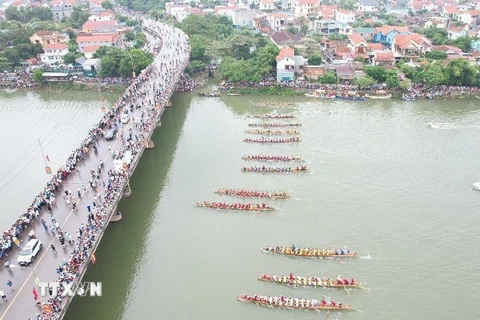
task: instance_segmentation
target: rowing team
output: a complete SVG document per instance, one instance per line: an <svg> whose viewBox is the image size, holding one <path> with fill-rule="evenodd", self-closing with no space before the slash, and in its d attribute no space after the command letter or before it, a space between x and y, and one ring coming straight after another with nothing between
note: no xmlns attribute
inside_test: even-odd
<svg viewBox="0 0 480 320"><path fill-rule="evenodd" d="M244 294L243 296L239 296L238 300L247 302L251 302L266 305L281 307L288 307L308 309L344 309L349 310L352 308L348 305L344 305L340 302L330 301L326 301L326 298L319 301L315 299L292 298L284 297L283 295L279 297L265 296L258 295L250 296Z"/></svg>
<svg viewBox="0 0 480 320"><path fill-rule="evenodd" d="M256 155L250 155L252 156L246 155L248 156L243 156L242 159L247 160L267 161L289 162L292 161L304 161L304 159L300 156L291 156L293 157L285 156L276 156Z"/></svg>
<svg viewBox="0 0 480 320"><path fill-rule="evenodd" d="M339 277L335 280L323 277L324 278L314 277L304 277L293 275L291 272L288 277L284 275L268 275L262 274L259 278L259 280L275 282L285 284L296 285L313 286L336 287L351 286L359 286L352 277L351 281L347 279L342 279Z"/></svg>
<svg viewBox="0 0 480 320"><path fill-rule="evenodd" d="M280 254L292 255L307 256L322 256L320 257L336 256L343 257L341 256L349 257L353 257L357 256L357 252L350 252L350 250L339 249L339 250L326 249L304 248L298 248L293 245L290 247L284 247L278 246L274 248L270 246L261 249L266 252L270 252Z"/></svg>
<svg viewBox="0 0 480 320"><path fill-rule="evenodd" d="M265 203L261 204L255 204L245 203L247 204L239 203L225 203L227 202L221 203L204 201L202 202L196 202L195 204L196 206L212 208L218 209L241 210L253 210L251 211L260 210L274 210L274 208Z"/></svg>
<svg viewBox="0 0 480 320"><path fill-rule="evenodd" d="M219 194L223 194L232 196L245 197L267 198L275 198L280 197L285 198L289 197L286 193L285 191L274 192L270 193L265 191L249 190L241 189L243 190L231 189L224 189L226 188L214 191L214 193Z"/></svg>
<svg viewBox="0 0 480 320"><path fill-rule="evenodd" d="M259 106L294 106L295 104L296 103L279 102L263 102L259 103L255 103L252 105Z"/></svg>
<svg viewBox="0 0 480 320"><path fill-rule="evenodd" d="M280 127L297 126L301 126L301 124L299 123L255 123L257 124L253 123L247 125L254 127Z"/></svg>
<svg viewBox="0 0 480 320"><path fill-rule="evenodd" d="M292 115L278 115L260 114L251 114L253 115L248 115L249 118L255 118L272 119L289 119L296 118L296 116Z"/></svg>
<svg viewBox="0 0 480 320"><path fill-rule="evenodd" d="M306 166L302 166L294 168L288 167L283 167L279 168L273 167L268 167L262 166L264 167L244 167L242 168L242 172L264 172L275 173L296 172L305 172L309 170Z"/></svg>
<svg viewBox="0 0 480 320"><path fill-rule="evenodd" d="M300 132L295 130L288 130L284 131L280 130L271 130L269 129L265 130L259 129L256 129L252 130L246 130L245 133L254 134L276 135L289 135L300 134Z"/></svg>
<svg viewBox="0 0 480 320"><path fill-rule="evenodd" d="M246 142L250 142L257 143L255 142L263 143L267 142L268 143L286 143L299 142L301 141L299 137L294 137L286 139L280 138L267 138L263 137L259 139L256 139L246 138L242 141Z"/></svg>

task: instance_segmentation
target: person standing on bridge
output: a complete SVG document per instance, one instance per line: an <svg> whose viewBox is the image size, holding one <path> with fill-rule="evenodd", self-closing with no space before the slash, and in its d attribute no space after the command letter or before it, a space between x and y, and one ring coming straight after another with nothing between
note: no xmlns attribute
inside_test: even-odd
<svg viewBox="0 0 480 320"><path fill-rule="evenodd" d="M55 227L54 226L50 226L50 230L53 236L55 236Z"/></svg>
<svg viewBox="0 0 480 320"><path fill-rule="evenodd" d="M48 232L48 227L45 220L43 219L41 219L41 222L46 232Z"/></svg>
<svg viewBox="0 0 480 320"><path fill-rule="evenodd" d="M7 286L9 286L10 287L12 291L14 291L13 284L14 283L10 280L7 281Z"/></svg>
<svg viewBox="0 0 480 320"><path fill-rule="evenodd" d="M5 268L9 271L11 271L10 264L11 263L7 260L5 263Z"/></svg>
<svg viewBox="0 0 480 320"><path fill-rule="evenodd" d="M52 243L50 246L50 247L52 251L56 254L57 254L57 252L55 247Z"/></svg>
<svg viewBox="0 0 480 320"><path fill-rule="evenodd" d="M7 298L4 292L5 291L0 291L0 297L4 300L2 301L7 301Z"/></svg>

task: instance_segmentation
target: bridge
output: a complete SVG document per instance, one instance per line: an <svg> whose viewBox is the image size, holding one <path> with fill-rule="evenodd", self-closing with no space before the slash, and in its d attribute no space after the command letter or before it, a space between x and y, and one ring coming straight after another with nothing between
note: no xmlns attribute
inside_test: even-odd
<svg viewBox="0 0 480 320"><path fill-rule="evenodd" d="M3 262L11 265L0 268L0 291L4 291L7 299L0 304L0 319L62 319L73 297L65 287L75 290L80 287L81 280L89 265L95 261L94 253L107 229L109 223L121 219L116 209L121 198L130 194L129 180L145 150L154 147L151 137L155 129L161 125L160 119L180 77L189 60L189 49L186 35L180 30L162 23L144 19L143 27L148 34L149 48L161 47L155 59L133 82L119 99L91 131L67 160L65 165L55 173L50 181L10 229L6 230L0 240L0 256ZM29 266L21 266L16 262L20 252L30 237L39 239L44 246ZM57 295L42 294L41 286L47 283L58 282L62 284ZM7 286L7 282L11 282L11 287Z"/></svg>

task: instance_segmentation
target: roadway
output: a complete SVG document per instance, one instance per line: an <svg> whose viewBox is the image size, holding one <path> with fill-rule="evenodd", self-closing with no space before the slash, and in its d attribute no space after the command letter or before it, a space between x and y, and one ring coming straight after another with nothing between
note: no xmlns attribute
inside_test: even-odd
<svg viewBox="0 0 480 320"><path fill-rule="evenodd" d="M21 268L16 264L20 249L16 248L2 261L0 272L0 290L5 292L8 300L0 303L0 319L36 319L37 315L42 314L41 309L35 305L33 294L34 287L40 295L40 290L35 281L35 276L42 282L52 282L59 281L56 270L63 261L67 261L75 248L75 244L67 244L63 249L58 238L51 234L50 230L46 231L40 222L40 218L45 220L49 227L53 225L52 217L59 223L62 230L71 234L73 239L77 239L77 231L82 224L87 225L88 204L92 209L95 193L89 185L90 171L97 169L102 160L104 164L99 181L102 197L107 193L101 186L103 181L108 184L108 170L115 170L112 152L118 152L125 147L125 141L131 132L133 137L137 136L141 139L143 133L149 139L163 111L165 104L169 99L180 74L188 60L188 52L177 49L179 41L186 44L186 37L174 28L156 22L156 26L161 26L160 32L163 39L163 45L153 64L154 74L139 85L135 91L139 96L129 100L126 105L135 104L140 108L134 107L133 112L129 112L129 121L125 125L120 122L121 111L115 115L115 121L118 126L118 133L115 139L108 141L104 137L99 138L97 143L98 155L91 150L83 162L78 162L76 166L78 172L70 174L56 195L56 204L52 210L52 216L43 208L38 219L32 221L28 230L23 232L20 245L21 249L27 242L28 231L33 230L38 238L42 241L43 247L32 264L26 268ZM77 210L73 210L62 198L65 190L69 190L77 199ZM10 272L3 266L6 259L12 264ZM136 125L141 123L148 124L146 128L147 132L141 132L141 126ZM56 247L57 253L49 250L51 243ZM13 291L6 284L10 279L13 283ZM39 297L42 303L47 301L48 297ZM79 189L82 196L78 201L77 189ZM153 22L145 20L144 24L151 26ZM63 312L50 318L63 317ZM143 149L135 156L140 158L143 153ZM159 40L148 36L150 42ZM116 210L116 204L111 210ZM101 281L100 277L95 281ZM151 43L150 48L155 46ZM86 186L86 190L81 186ZM158 102L159 106L155 107ZM122 197L121 193L118 198Z"/></svg>

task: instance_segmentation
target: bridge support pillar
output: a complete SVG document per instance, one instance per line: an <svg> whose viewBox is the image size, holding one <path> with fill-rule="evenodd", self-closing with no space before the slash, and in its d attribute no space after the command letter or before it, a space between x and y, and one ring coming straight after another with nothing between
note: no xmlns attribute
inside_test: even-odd
<svg viewBox="0 0 480 320"><path fill-rule="evenodd" d="M129 197L131 194L132 192L129 184L128 182L125 188L123 193L123 197Z"/></svg>
<svg viewBox="0 0 480 320"><path fill-rule="evenodd" d="M118 211L114 214L113 214L110 220L110 222L117 222L121 220L122 219L122 215L120 211Z"/></svg>
<svg viewBox="0 0 480 320"><path fill-rule="evenodd" d="M173 106L172 102L169 100L168 102L167 100L166 107L168 108Z"/></svg>

